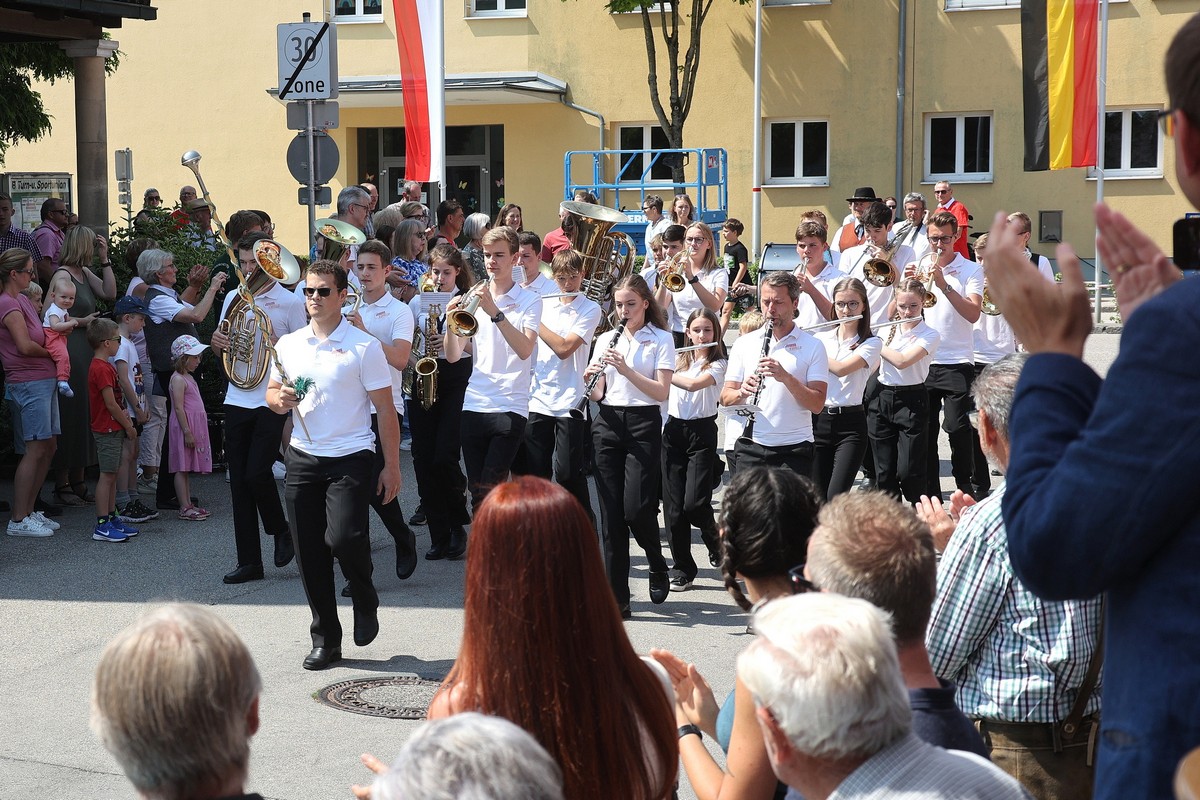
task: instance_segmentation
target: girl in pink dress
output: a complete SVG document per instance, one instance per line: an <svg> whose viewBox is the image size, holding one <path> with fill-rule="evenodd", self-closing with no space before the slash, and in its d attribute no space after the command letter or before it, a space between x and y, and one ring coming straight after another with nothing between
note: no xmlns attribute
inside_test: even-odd
<svg viewBox="0 0 1200 800"><path fill-rule="evenodd" d="M190 473L211 473L212 462L206 411L196 382L192 374L200 362L200 355L207 347L190 335L182 335L173 342L171 352L175 371L170 380L169 388L173 410L169 425L170 447L170 467L173 473L177 495L181 501L180 518L191 521L203 521L210 515L207 510L191 504Z"/></svg>

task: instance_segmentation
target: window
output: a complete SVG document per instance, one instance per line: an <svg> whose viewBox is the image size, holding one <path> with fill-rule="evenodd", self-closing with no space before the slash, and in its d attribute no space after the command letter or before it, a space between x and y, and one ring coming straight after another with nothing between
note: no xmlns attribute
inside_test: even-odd
<svg viewBox="0 0 1200 800"><path fill-rule="evenodd" d="M655 159L649 168L650 175L643 177L647 168L646 157L641 154L621 154L620 159L620 172L617 182L640 183L663 181L669 183L672 179L672 153ZM620 126L618 132L619 150L640 150L657 151L667 149L671 146L665 131L657 125L639 125L635 126Z"/></svg>
<svg viewBox="0 0 1200 800"><path fill-rule="evenodd" d="M335 23L354 22L383 22L383 0L333 0L333 19Z"/></svg>
<svg viewBox="0 0 1200 800"><path fill-rule="evenodd" d="M1009 7L1018 8L1022 5L1021 0L945 0L945 11L977 9L994 8L1004 8Z"/></svg>
<svg viewBox="0 0 1200 800"><path fill-rule="evenodd" d="M992 178L992 118L990 114L976 115L931 115L926 117L925 136L925 181L950 180L966 182L990 182Z"/></svg>
<svg viewBox="0 0 1200 800"><path fill-rule="evenodd" d="M527 0L471 0L471 16L479 16L522 17L527 16Z"/></svg>
<svg viewBox="0 0 1200 800"><path fill-rule="evenodd" d="M767 127L764 183L782 185L827 186L829 169L828 122L823 120L788 120L769 122Z"/></svg>
<svg viewBox="0 0 1200 800"><path fill-rule="evenodd" d="M764 6L770 7L773 6L802 6L825 5L831 4L831 0L764 0Z"/></svg>
<svg viewBox="0 0 1200 800"><path fill-rule="evenodd" d="M1106 111L1104 138L1104 161L1105 177L1150 178L1159 178L1163 177L1162 162L1162 145L1157 108ZM1096 175L1095 169L1089 168L1088 177L1093 179Z"/></svg>

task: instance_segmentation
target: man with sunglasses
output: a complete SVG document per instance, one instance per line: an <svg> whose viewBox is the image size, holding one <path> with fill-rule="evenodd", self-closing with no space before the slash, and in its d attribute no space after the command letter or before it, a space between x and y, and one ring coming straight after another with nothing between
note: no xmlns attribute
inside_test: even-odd
<svg viewBox="0 0 1200 800"><path fill-rule="evenodd" d="M161 193L155 188L151 187L146 189L144 193L144 203L143 207L134 218L134 227L144 226L153 220L153 216L152 212L162 209L162 200Z"/></svg>
<svg viewBox="0 0 1200 800"><path fill-rule="evenodd" d="M937 204L934 213L948 212L955 218L960 234L954 243L954 250L965 259L970 257L967 243L970 215L967 208L959 201L953 197L953 191L949 181L940 181L935 184L934 193Z"/></svg>
<svg viewBox="0 0 1200 800"><path fill-rule="evenodd" d="M31 233L42 256L40 260L35 260L39 282L47 287L50 278L59 267L59 257L65 237L64 229L69 217L65 200L61 198L49 198L43 202L40 210L41 224Z"/></svg>
<svg viewBox="0 0 1200 800"><path fill-rule="evenodd" d="M354 643L359 646L371 644L378 632L378 595L373 584L368 521L371 494L377 492L385 504L395 498L400 487L398 418L393 414L378 415L379 435L384 465L377 481L373 480L375 437L371 428L371 409L392 407L392 379L380 341L350 324L341 314L349 283L343 266L323 259L308 266L304 291L310 324L279 339L267 393L267 405L281 416L294 410L298 416L286 457L285 499L295 543L296 558L313 620L310 628L313 647L301 666L318 671L341 659L342 627L338 617L333 565L335 557L350 585L354 611Z"/></svg>

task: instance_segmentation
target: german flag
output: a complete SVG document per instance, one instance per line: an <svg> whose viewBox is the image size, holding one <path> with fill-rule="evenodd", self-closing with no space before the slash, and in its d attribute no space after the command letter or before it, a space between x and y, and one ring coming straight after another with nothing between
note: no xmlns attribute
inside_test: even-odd
<svg viewBox="0 0 1200 800"><path fill-rule="evenodd" d="M1021 22L1024 108L1025 171L1035 171L1097 165L1097 37L1099 0L1022 0Z"/></svg>

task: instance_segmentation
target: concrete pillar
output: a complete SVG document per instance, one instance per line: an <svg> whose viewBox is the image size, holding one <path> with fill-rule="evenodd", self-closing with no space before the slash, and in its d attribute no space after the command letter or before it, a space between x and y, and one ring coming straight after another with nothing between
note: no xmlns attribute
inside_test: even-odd
<svg viewBox="0 0 1200 800"><path fill-rule="evenodd" d="M95 39L63 41L58 44L74 61L77 160L73 209L79 215L81 224L103 232L107 231L109 219L109 180L107 130L106 122L105 59L118 48L118 41Z"/></svg>

